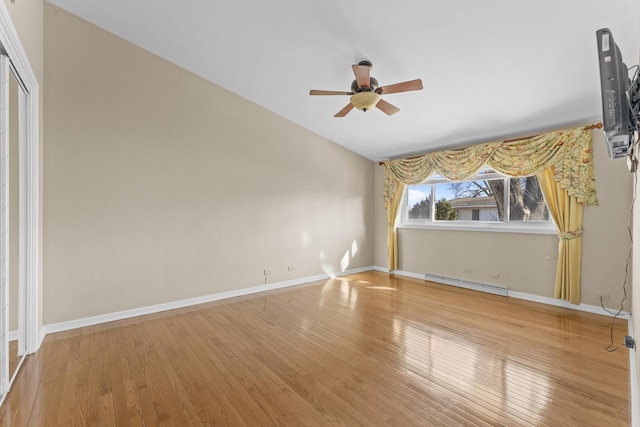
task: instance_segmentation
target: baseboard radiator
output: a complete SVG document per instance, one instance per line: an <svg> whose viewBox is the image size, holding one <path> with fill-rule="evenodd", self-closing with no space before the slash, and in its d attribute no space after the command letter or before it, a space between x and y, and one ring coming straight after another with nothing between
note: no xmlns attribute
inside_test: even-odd
<svg viewBox="0 0 640 427"><path fill-rule="evenodd" d="M505 287L485 284L458 279L435 275L427 273L424 276L425 280L443 284L455 286L467 289L474 290L497 295L506 296L508 295L508 289Z"/></svg>

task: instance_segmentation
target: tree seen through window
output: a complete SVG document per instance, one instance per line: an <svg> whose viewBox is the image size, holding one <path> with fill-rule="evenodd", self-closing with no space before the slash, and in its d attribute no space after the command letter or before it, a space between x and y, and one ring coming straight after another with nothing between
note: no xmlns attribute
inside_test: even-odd
<svg viewBox="0 0 640 427"><path fill-rule="evenodd" d="M458 182L448 182L441 178L416 186L410 186L407 191L407 218L411 220L450 221L501 222L513 221L518 222L547 222L549 218L549 213L536 176L513 178L496 178L497 174L490 170L484 170L473 180Z"/></svg>

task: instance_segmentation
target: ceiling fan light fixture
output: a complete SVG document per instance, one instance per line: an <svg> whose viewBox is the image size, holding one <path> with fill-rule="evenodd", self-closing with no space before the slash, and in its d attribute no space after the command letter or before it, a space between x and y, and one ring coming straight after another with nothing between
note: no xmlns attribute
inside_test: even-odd
<svg viewBox="0 0 640 427"><path fill-rule="evenodd" d="M379 101L380 97L377 93L373 92L360 92L355 94L350 98L350 102L358 109L366 112L368 110L374 107Z"/></svg>
<svg viewBox="0 0 640 427"><path fill-rule="evenodd" d="M393 115L400 111L398 108L382 99L381 95L424 89L421 79L417 79L380 87L377 80L370 76L371 63L367 61L362 61L358 64L352 65L352 69L356 78L352 83L350 92L320 90L310 90L309 95L351 95L350 103L333 116L336 117L345 117L354 107L365 112L374 107L376 107L389 116Z"/></svg>

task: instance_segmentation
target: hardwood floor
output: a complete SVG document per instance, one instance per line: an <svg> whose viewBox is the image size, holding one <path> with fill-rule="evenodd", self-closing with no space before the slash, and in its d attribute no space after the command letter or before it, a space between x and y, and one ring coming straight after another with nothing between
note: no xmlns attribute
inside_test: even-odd
<svg viewBox="0 0 640 427"><path fill-rule="evenodd" d="M337 425L594 426L620 426L630 424L628 350L622 348L612 354L603 350L609 343L610 318L373 272L369 272L297 287L251 295L47 336L39 352L27 358L0 412L0 424L16 426L107 426L164 425L187 426ZM626 332L626 321L618 321L615 334L621 341Z"/></svg>

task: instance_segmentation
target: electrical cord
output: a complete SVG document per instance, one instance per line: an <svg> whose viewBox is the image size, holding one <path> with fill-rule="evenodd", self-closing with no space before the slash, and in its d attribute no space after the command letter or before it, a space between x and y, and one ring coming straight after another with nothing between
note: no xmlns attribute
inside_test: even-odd
<svg viewBox="0 0 640 427"><path fill-rule="evenodd" d="M623 310L625 300L627 299L627 283L629 275L629 269L632 257L633 241L632 222L633 214L637 193L638 172L634 172L633 191L633 197L631 202L631 206L629 210L627 227L630 243L625 269L625 274L622 287L623 293L623 297L620 302L620 307L615 313L605 308L603 303L602 296L600 296L600 303L602 308L608 313L613 316L610 326L610 344L603 349L608 352L613 352L626 344L621 344L614 347L614 328L616 320ZM632 152L631 154L635 156L638 141L635 141L632 146Z"/></svg>

